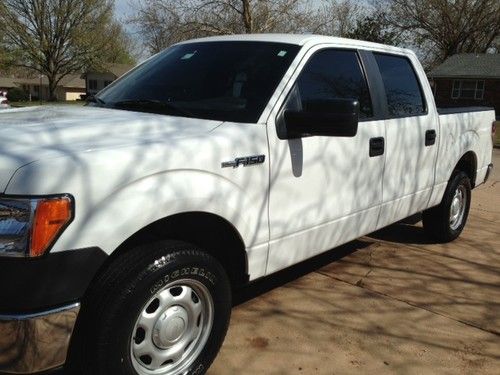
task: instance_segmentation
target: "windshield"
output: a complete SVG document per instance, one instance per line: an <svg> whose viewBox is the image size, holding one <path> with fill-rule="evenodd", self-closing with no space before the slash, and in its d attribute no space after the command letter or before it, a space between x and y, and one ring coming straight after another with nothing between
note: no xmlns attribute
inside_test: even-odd
<svg viewBox="0 0 500 375"><path fill-rule="evenodd" d="M176 45L162 52L103 90L93 100L92 105L123 109L234 122L257 122L274 91L299 50L300 46L278 43L256 42L205 42Z"/></svg>

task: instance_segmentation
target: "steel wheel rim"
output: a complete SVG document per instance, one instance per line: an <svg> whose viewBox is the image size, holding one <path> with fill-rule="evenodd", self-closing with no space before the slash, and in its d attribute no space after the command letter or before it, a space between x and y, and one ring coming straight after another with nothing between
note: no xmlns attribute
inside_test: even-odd
<svg viewBox="0 0 500 375"><path fill-rule="evenodd" d="M130 341L130 353L133 366L139 375L165 375L184 374L199 356L208 340L213 325L214 315L214 306L212 297L207 287L197 280L187 279L182 279L171 283L156 292L142 308L135 322Z"/></svg>
<svg viewBox="0 0 500 375"><path fill-rule="evenodd" d="M450 229L454 230L458 229L462 223L464 217L467 200L467 193L465 187L461 185L457 187L451 203L450 210Z"/></svg>

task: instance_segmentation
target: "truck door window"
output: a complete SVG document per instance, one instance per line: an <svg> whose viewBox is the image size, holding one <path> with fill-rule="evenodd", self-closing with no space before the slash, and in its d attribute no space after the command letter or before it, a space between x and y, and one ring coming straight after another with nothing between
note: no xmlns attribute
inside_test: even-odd
<svg viewBox="0 0 500 375"><path fill-rule="evenodd" d="M372 106L367 83L356 52L349 50L340 50L326 49L318 52L310 59L299 77L295 90L295 95L299 96L302 108L307 110L308 108L317 107L314 103L319 103L334 99L357 99L360 104L360 118L368 118L373 116Z"/></svg>
<svg viewBox="0 0 500 375"><path fill-rule="evenodd" d="M392 117L404 117L420 115L426 113L425 101L422 92L417 76L410 61L406 57L376 53L374 55L381 74L385 89L389 114Z"/></svg>

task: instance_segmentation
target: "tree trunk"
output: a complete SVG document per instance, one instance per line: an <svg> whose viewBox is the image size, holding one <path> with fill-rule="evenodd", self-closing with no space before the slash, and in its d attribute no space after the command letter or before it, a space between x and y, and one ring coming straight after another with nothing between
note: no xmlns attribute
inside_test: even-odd
<svg viewBox="0 0 500 375"><path fill-rule="evenodd" d="M242 0L243 9L242 16L246 33L252 33L253 31L253 23L250 5L250 0Z"/></svg>
<svg viewBox="0 0 500 375"><path fill-rule="evenodd" d="M57 101L57 97L55 93L57 86L57 80L55 76L56 75L47 75L48 80L49 84L49 96L48 100L52 102Z"/></svg>

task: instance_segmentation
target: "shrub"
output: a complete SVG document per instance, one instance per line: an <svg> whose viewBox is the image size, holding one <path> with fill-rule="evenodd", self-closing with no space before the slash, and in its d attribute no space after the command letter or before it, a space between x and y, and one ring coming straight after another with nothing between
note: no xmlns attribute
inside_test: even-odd
<svg viewBox="0 0 500 375"><path fill-rule="evenodd" d="M10 102L14 102L25 101L29 100L29 96L25 91L20 88L14 87L9 90L7 94L7 98Z"/></svg>

